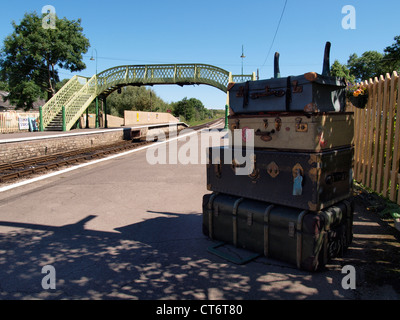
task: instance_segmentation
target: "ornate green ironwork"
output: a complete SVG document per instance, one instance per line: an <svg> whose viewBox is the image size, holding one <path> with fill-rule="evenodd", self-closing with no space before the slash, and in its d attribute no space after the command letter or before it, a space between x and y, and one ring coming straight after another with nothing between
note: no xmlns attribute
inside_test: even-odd
<svg viewBox="0 0 400 320"><path fill-rule="evenodd" d="M94 99L99 96L106 97L111 93L119 88L129 85L139 86L146 85L176 84L181 86L188 85L203 84L213 86L227 93L228 82L242 82L250 80L255 80L255 72L251 75L233 75L229 72L225 70L211 65L203 64L166 64L162 65L134 65L120 66L108 69L90 78L75 76L63 86L57 94L43 106L43 125L45 129L53 119L62 112L62 106L65 106L65 112L66 130L70 130L71 128Z"/></svg>
<svg viewBox="0 0 400 320"><path fill-rule="evenodd" d="M164 65L135 65L115 67L104 71L98 74L98 94L106 96L121 86L132 85L152 85L171 84L186 85L203 84L213 86L225 92L227 91L228 82L240 82L250 80L255 80L255 75L236 75L232 76L231 73L225 70L211 65L201 64L166 64Z"/></svg>

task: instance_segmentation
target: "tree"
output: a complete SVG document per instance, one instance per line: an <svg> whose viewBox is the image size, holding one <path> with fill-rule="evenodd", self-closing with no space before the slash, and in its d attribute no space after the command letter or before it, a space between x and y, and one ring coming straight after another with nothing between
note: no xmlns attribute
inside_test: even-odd
<svg viewBox="0 0 400 320"><path fill-rule="evenodd" d="M64 79L61 81L56 83L55 88L56 92L57 92L71 79Z"/></svg>
<svg viewBox="0 0 400 320"><path fill-rule="evenodd" d="M175 117L183 116L187 121L191 121L193 118L195 114L195 107L193 102L189 102L189 101L186 96L185 98L184 98L180 101L173 103L173 110L172 112Z"/></svg>
<svg viewBox="0 0 400 320"><path fill-rule="evenodd" d="M354 76L350 74L350 71L346 65L342 65L338 60L335 60L331 67L331 75L334 76L338 77L342 77L346 78L346 82L351 82L352 84L355 80L355 78Z"/></svg>
<svg viewBox="0 0 400 320"><path fill-rule="evenodd" d="M0 81L0 90L8 91L9 90L8 85L5 81Z"/></svg>
<svg viewBox="0 0 400 320"><path fill-rule="evenodd" d="M350 55L347 65L350 71L350 74L354 76L357 82L365 80L383 75L387 72L390 72L384 64L383 56L384 55L376 51L365 51L360 58L356 53Z"/></svg>
<svg viewBox="0 0 400 320"><path fill-rule="evenodd" d="M1 78L8 82L10 90L9 100L19 108L30 109L35 101L39 98L45 98L49 99L56 93L56 84L59 80L57 68L65 69L74 72L85 69L86 65L82 61L82 55L86 53L90 45L88 40L82 32L81 20L60 19L56 17L55 23L56 29L44 28L42 24L43 14L40 18L37 13L26 13L19 24L12 22L14 32L5 39L0 55Z"/></svg>
<svg viewBox="0 0 400 320"><path fill-rule="evenodd" d="M193 118L196 120L202 120L205 118L207 110L201 101L195 98L190 98L188 101L188 102L194 109L194 114Z"/></svg>
<svg viewBox="0 0 400 320"><path fill-rule="evenodd" d="M395 71L400 71L400 35L395 37L394 36L395 43L394 43L390 46L386 47L384 50L385 54L384 61L385 66L390 70Z"/></svg>
<svg viewBox="0 0 400 320"><path fill-rule="evenodd" d="M169 106L169 104L165 102L159 97L155 93L152 89L148 89L145 87L136 87L128 86L121 89L120 93L116 91L107 97L107 108L112 115L123 117L124 115L124 110L150 111L157 112L166 112Z"/></svg>
<svg viewBox="0 0 400 320"><path fill-rule="evenodd" d="M173 111L172 110L173 115L177 117L182 115L186 121L190 121L194 120L196 121L203 120L209 117L212 117L213 114L211 110L206 109L201 101L195 98L188 99L186 97L180 101L172 103Z"/></svg>

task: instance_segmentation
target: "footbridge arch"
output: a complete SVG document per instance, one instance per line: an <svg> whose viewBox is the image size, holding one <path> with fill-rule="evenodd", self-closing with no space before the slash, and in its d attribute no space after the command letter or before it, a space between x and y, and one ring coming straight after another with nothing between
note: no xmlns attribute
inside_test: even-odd
<svg viewBox="0 0 400 320"><path fill-rule="evenodd" d="M108 69L102 72L97 75L97 91L98 95L107 95L120 87L128 85L160 85L165 84L190 85L199 84L209 85L226 92L229 82L240 82L254 79L256 74L248 75L233 75L229 72L221 68L205 64L165 64L163 65L140 65L120 66Z"/></svg>
<svg viewBox="0 0 400 320"><path fill-rule="evenodd" d="M56 127L60 130L68 131L74 125L81 115L96 98L100 97L104 99L114 91L122 87L131 85L136 86L169 84L184 85L210 85L226 93L229 82L241 82L256 79L254 71L251 75L234 75L230 72L218 67L206 64L163 64L161 65L128 65L113 67L96 74L90 78L75 76L66 83L42 108L40 118L40 126L41 130L46 129L50 130Z"/></svg>

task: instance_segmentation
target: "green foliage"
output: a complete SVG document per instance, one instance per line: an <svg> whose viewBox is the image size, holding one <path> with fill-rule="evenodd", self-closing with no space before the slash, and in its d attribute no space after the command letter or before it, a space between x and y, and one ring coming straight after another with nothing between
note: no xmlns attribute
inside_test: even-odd
<svg viewBox="0 0 400 320"><path fill-rule="evenodd" d="M172 104L172 112L175 117L178 117L183 116L187 121L191 121L195 113L194 105L188 101L187 97L186 97L180 101L173 103Z"/></svg>
<svg viewBox="0 0 400 320"><path fill-rule="evenodd" d="M339 76L344 76L348 82L358 82L366 80L370 78L378 77L387 73L391 74L394 71L400 71L400 36L396 36L394 39L395 41L392 45L385 48L383 53L375 51L365 51L360 57L354 53L350 55L346 65L342 65L336 60L331 68L332 75Z"/></svg>
<svg viewBox="0 0 400 320"><path fill-rule="evenodd" d="M347 65L351 73L357 81L361 81L380 76L386 74L386 72L391 72L386 67L383 61L384 55L376 51L365 51L360 58L356 53L350 55Z"/></svg>
<svg viewBox="0 0 400 320"><path fill-rule="evenodd" d="M123 117L124 115L124 110L148 111L157 112L165 112L169 109L169 104L165 102L160 98L156 94L153 90L145 87L135 87L129 86L127 87L121 88L121 93L118 93L118 91L114 91L107 99L107 107L110 111L109 113L116 116Z"/></svg>
<svg viewBox="0 0 400 320"><path fill-rule="evenodd" d="M379 212L380 217L385 218L391 218L396 219L400 218L400 206L394 203L388 203L385 209Z"/></svg>
<svg viewBox="0 0 400 320"><path fill-rule="evenodd" d="M353 83L355 79L355 77L354 76L350 74L350 70L348 69L346 65L344 65L340 64L338 60L335 60L331 67L331 75L334 76L338 77L342 77L346 78L346 82L350 82Z"/></svg>
<svg viewBox="0 0 400 320"><path fill-rule="evenodd" d="M56 83L55 87L55 91L57 92L71 79L63 79L63 80Z"/></svg>
<svg viewBox="0 0 400 320"><path fill-rule="evenodd" d="M203 124L215 119L224 118L225 114L225 110L215 109L207 109L209 116L201 120L196 120L188 121L182 116L180 117L181 121L186 123L190 126L195 126Z"/></svg>
<svg viewBox="0 0 400 320"><path fill-rule="evenodd" d="M9 87L8 89L8 86L7 82L4 81L0 81L0 90L8 91Z"/></svg>
<svg viewBox="0 0 400 320"><path fill-rule="evenodd" d="M350 75L354 77L357 82L369 79L370 78L378 77L387 73L391 73L394 71L400 71L400 35L393 38L395 41L392 45L385 48L383 53L375 51L367 51L362 54L361 57L354 53L350 56L347 63L347 67L350 71Z"/></svg>
<svg viewBox="0 0 400 320"><path fill-rule="evenodd" d="M400 71L400 35L395 37L394 38L395 42L392 45L385 48L384 51L386 53L384 61L385 66L390 70L393 70Z"/></svg>
<svg viewBox="0 0 400 320"><path fill-rule="evenodd" d="M87 52L90 45L88 40L83 34L80 20L56 19L56 29L46 29L42 27L42 19L44 15L40 17L35 13L26 13L19 24L12 22L14 32L5 38L3 47L0 54L0 60L1 78L8 83L10 90L9 100L19 108L29 109L37 99L45 97L46 93L48 100L56 91L56 84L59 80L57 68L65 69L75 72L87 68L82 61L82 55Z"/></svg>
<svg viewBox="0 0 400 320"><path fill-rule="evenodd" d="M172 103L172 112L175 117L183 116L188 122L195 121L203 120L212 117L213 115L211 110L206 109L201 101L195 98L189 98L188 100L186 96L185 98L178 102Z"/></svg>

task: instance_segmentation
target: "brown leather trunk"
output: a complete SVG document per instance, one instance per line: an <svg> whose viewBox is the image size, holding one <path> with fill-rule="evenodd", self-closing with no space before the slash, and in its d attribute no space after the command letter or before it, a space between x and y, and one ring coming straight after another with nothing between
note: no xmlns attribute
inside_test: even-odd
<svg viewBox="0 0 400 320"><path fill-rule="evenodd" d="M232 140L230 145L237 146L246 146L250 139L254 139L254 147L259 148L276 149L294 151L294 150L303 151L319 152L319 151L353 145L354 141L354 114L349 112L347 113L305 114L303 113L276 113L261 115L251 115L229 116L228 122Z"/></svg>

